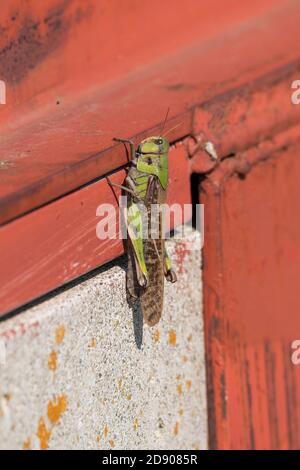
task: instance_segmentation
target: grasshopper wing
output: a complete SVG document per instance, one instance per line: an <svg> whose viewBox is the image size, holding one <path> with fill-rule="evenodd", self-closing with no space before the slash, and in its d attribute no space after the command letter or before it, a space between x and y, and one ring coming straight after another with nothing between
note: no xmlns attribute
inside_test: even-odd
<svg viewBox="0 0 300 470"><path fill-rule="evenodd" d="M145 203L147 210L148 218L148 238L144 240L144 253L148 275L148 284L141 295L141 309L146 323L150 326L154 326L161 318L163 308L164 292L164 271L163 267L164 251L164 240L162 234L162 222L161 211L157 209L164 195L160 195L161 186L157 177L153 177L149 182ZM153 212L153 207L155 208Z"/></svg>

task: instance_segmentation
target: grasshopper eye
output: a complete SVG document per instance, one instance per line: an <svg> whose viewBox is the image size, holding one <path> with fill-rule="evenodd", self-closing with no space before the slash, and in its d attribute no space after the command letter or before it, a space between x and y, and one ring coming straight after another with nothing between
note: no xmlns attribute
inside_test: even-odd
<svg viewBox="0 0 300 470"><path fill-rule="evenodd" d="M156 141L155 139L155 144L160 145L164 142L163 141L162 139L157 139Z"/></svg>
<svg viewBox="0 0 300 470"><path fill-rule="evenodd" d="M151 165L152 164L152 160L149 156L147 159L147 164Z"/></svg>

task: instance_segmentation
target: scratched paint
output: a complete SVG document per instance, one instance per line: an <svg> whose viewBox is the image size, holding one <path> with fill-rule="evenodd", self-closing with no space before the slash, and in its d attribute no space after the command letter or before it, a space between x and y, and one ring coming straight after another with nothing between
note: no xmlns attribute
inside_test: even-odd
<svg viewBox="0 0 300 470"><path fill-rule="evenodd" d="M206 397L201 302L198 280L200 276L200 252L194 252L183 259L184 271L175 285L166 284L166 301L162 320L157 329L141 328L138 319L134 317L126 302L124 266L119 267L122 260L100 269L98 273L85 279L48 300L0 324L0 334L5 335L7 343L7 365L0 368L0 447L8 449L140 449L158 448L169 449L206 448ZM175 242L171 241L168 246L176 268Z"/></svg>

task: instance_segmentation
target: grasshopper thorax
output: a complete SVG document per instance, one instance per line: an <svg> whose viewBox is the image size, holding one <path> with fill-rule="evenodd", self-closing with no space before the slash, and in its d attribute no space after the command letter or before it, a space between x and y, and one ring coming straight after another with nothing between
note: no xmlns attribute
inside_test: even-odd
<svg viewBox="0 0 300 470"><path fill-rule="evenodd" d="M136 155L137 159L137 167L138 171L148 174L157 176L160 182L163 189L166 190L168 182L168 160L169 142L163 137L157 136L153 136L143 140L140 144Z"/></svg>

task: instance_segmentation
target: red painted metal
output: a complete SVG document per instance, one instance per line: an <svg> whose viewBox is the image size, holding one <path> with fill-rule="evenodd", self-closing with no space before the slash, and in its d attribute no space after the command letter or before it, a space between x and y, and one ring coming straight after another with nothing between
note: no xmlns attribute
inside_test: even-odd
<svg viewBox="0 0 300 470"><path fill-rule="evenodd" d="M157 131L169 106L171 120L169 124L182 123L170 136L171 140L180 139L192 131L191 122L194 106L208 101L214 97L297 59L299 54L294 46L298 36L299 6L294 1L256 0L250 3L231 0L216 13L216 0L205 3L190 1L178 2L178 8L174 10L172 1L157 2L157 11L152 2L136 2L126 14L126 22L119 2L52 2L29 3L28 12L21 13L14 22L7 20L7 29L1 40L3 47L0 74L7 82L8 104L1 107L0 121L2 126L0 146L1 172L0 197L0 223L6 222L75 189L125 163L123 148L114 146L111 138L116 135L139 138L146 133ZM14 1L5 13L13 17ZM282 30L290 33L281 36ZM127 34L122 29L125 22Z"/></svg>
<svg viewBox="0 0 300 470"><path fill-rule="evenodd" d="M300 273L300 224L298 219L300 195L299 177L300 171L300 128L296 127L274 138L273 143L252 148L242 156L247 162L247 175L240 173L239 156L225 160L202 184L201 200L205 205L204 286L204 304L207 354L210 438L212 447L230 449L294 449L300 447L300 407L297 399L300 389L300 366L293 365L291 359L291 342L299 338L300 330L298 284Z"/></svg>

